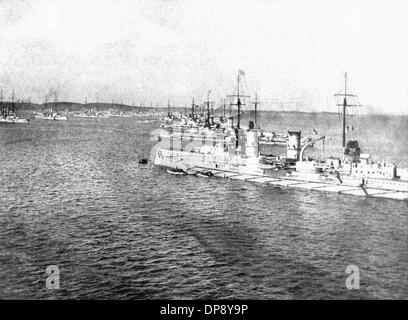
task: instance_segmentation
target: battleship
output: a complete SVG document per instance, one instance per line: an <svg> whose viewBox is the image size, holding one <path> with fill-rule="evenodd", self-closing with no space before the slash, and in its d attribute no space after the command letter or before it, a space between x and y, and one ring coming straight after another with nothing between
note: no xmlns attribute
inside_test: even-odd
<svg viewBox="0 0 408 320"><path fill-rule="evenodd" d="M100 105L98 99L94 104L89 104L86 97L84 105L84 111L78 112L73 113L73 117L80 118L96 119L97 120L116 117L131 117L134 115L131 113L127 113L120 110L114 107L114 101L112 100L111 104L111 108L108 110L100 110ZM123 108L123 102L119 106Z"/></svg>
<svg viewBox="0 0 408 320"><path fill-rule="evenodd" d="M63 121L67 121L69 117L61 115L57 110L57 95L55 92L55 97L54 102L49 108L41 112L36 112L34 115L35 119L48 120ZM47 106L47 97L44 105Z"/></svg>
<svg viewBox="0 0 408 320"><path fill-rule="evenodd" d="M350 98L355 96L347 92L347 72L344 77L344 92L335 95L342 98L342 157L318 160L304 155L307 149L325 139L325 136L303 139L301 131L288 131L287 135L281 136L280 141L286 145L286 154L282 156L261 155L259 146L262 141L262 131L251 121L246 129L241 127L241 107L246 96L240 94L240 83L243 72L239 70L237 78L237 93L230 96L236 100L233 105L237 107L237 122L234 126L234 118L223 119L218 123L214 123L210 117L208 100L207 107L207 116L203 122L194 113L195 106L193 102L191 117L177 120L169 111L167 117L162 120L162 126L158 138L159 142L152 153L152 160L155 165L167 168L168 173L180 175L194 175L204 177L227 178L266 184L281 188L293 188L324 192L335 192L340 194L400 200L408 200L408 180L406 176L398 176L397 165L388 161L374 162L368 153L363 153L357 140L347 140L346 131L346 109L353 105L348 102Z"/></svg>
<svg viewBox="0 0 408 320"><path fill-rule="evenodd" d="M1 89L0 96L0 123L5 123L24 124L28 124L30 119L26 119L18 117L16 113L16 109L14 99L14 89L13 91L10 104L7 103L7 104L3 102L3 92Z"/></svg>
<svg viewBox="0 0 408 320"><path fill-rule="evenodd" d="M93 107L89 106L88 107L87 97L85 100L85 111L84 111L80 113L74 113L73 116L79 118L90 118L97 119L98 117L98 115L96 111L91 108Z"/></svg>

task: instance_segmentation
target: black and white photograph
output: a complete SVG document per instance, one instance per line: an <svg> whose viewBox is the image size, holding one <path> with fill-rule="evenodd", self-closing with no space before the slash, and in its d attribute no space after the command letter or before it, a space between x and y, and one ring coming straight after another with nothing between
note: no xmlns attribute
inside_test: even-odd
<svg viewBox="0 0 408 320"><path fill-rule="evenodd" d="M249 301L314 300L408 300L408 3L403 0L63 0L0 0L0 300L122 300L161 301L149 313L169 319L243 317L254 311Z"/></svg>

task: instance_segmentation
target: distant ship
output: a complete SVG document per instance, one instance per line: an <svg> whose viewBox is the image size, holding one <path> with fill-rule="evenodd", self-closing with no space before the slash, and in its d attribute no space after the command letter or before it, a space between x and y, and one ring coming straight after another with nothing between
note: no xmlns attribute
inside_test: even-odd
<svg viewBox="0 0 408 320"><path fill-rule="evenodd" d="M304 159L304 154L307 149L314 144L325 139L324 135L302 141L301 131L288 131L288 138L286 142L286 156L270 156L260 155L259 148L259 130L252 125L246 130L242 129L240 125L242 98L239 91L241 72L237 76L238 93L232 96L237 99L235 104L238 108L237 125L233 124L232 118L225 125L211 128L208 117L203 129L199 124L191 125L189 130L185 125L165 126L171 131L161 135L160 143L156 147L154 158L154 164L168 168L172 172L197 173L208 176L208 171L215 177L221 177L269 184L280 187L322 191L364 196L386 198L401 200L408 200L408 181L397 175L397 166L390 162L373 162L368 154L363 154L356 140L346 142L346 109L349 105L347 99L351 96L347 91L347 74L345 74L345 89L344 94L340 94L343 98L342 142L343 150L343 158L330 158L323 161ZM172 116L168 114L166 121Z"/></svg>
<svg viewBox="0 0 408 320"><path fill-rule="evenodd" d="M68 119L68 117L67 116L63 116L57 113L50 111L44 110L46 111L40 112L38 112L34 114L35 119L47 120L62 121L67 121Z"/></svg>
<svg viewBox="0 0 408 320"><path fill-rule="evenodd" d="M23 124L27 124L29 123L29 119L19 118L16 114L15 109L14 94L14 90L13 90L11 102L11 106L10 107L8 103L7 106L3 101L3 92L1 89L0 96L0 123L8 123Z"/></svg>
<svg viewBox="0 0 408 320"><path fill-rule="evenodd" d="M77 118L82 118L95 119L99 121L100 118L109 118L109 115L105 113L98 112L98 107L96 107L96 110L91 107L93 106L89 105L88 107L87 97L85 100L85 110L81 112L77 113L76 112L73 116Z"/></svg>
<svg viewBox="0 0 408 320"><path fill-rule="evenodd" d="M50 108L42 111L43 112L38 112L34 113L34 115L35 119L48 120L63 121L67 121L69 117L61 115L57 110L57 94L55 94L55 97L54 104L51 104ZM45 106L47 106L47 100L46 98Z"/></svg>

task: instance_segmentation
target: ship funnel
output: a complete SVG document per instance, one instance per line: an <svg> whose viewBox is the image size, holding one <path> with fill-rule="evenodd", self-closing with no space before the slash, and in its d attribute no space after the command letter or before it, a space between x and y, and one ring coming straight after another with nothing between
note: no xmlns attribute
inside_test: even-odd
<svg viewBox="0 0 408 320"><path fill-rule="evenodd" d="M289 136L287 148L287 157L288 159L299 160L299 157L301 149L301 131L288 131Z"/></svg>
<svg viewBox="0 0 408 320"><path fill-rule="evenodd" d="M258 135L258 131L256 130L251 130L247 131L246 147L245 151L247 156L252 158L257 157L259 156L259 152Z"/></svg>
<svg viewBox="0 0 408 320"><path fill-rule="evenodd" d="M360 157L361 152L361 148L360 148L357 140L349 140L346 145L345 149L344 150L344 156L347 157L348 157L351 162L358 162Z"/></svg>
<svg viewBox="0 0 408 320"><path fill-rule="evenodd" d="M233 117L229 117L227 123L227 127L232 128L234 127L233 120L235 119Z"/></svg>

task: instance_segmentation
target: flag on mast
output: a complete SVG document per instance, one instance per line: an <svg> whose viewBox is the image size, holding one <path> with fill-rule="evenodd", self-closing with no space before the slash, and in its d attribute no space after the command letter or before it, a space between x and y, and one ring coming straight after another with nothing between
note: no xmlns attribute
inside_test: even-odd
<svg viewBox="0 0 408 320"><path fill-rule="evenodd" d="M244 70L240 69L239 71L239 75L242 76L246 75L245 74Z"/></svg>

